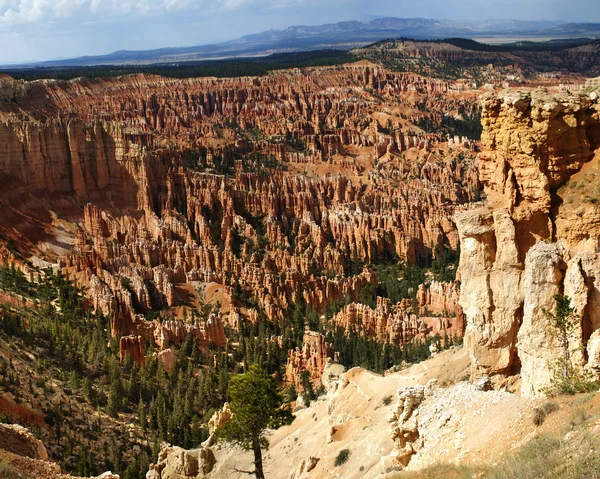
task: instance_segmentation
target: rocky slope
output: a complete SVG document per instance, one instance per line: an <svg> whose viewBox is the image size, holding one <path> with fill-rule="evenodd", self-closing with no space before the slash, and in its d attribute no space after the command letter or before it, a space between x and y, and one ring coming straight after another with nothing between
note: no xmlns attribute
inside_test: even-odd
<svg viewBox="0 0 600 479"><path fill-rule="evenodd" d="M456 219L461 239L460 277L462 281L460 302L467 320L465 342L472 356L472 376L496 375L498 380L520 372L522 380L521 393L528 397L538 397L550 384L556 361L562 356L559 341L549 325L544 310L553 311L555 293L567 295L576 314L576 326L570 334L569 345L573 366L597 374L598 328L598 250L600 235L595 181L600 157L600 106L598 102L598 80L591 80L579 94L551 94L538 90L527 92L508 91L484 97L482 149L479 159L480 174L487 197L487 206L457 214Z"/></svg>
<svg viewBox="0 0 600 479"><path fill-rule="evenodd" d="M74 479L70 475L62 472L59 465L49 461L47 452L42 442L37 439L25 427L0 423L0 473L2 477L14 478L21 477L35 479ZM107 472L92 479L119 479L118 475Z"/></svg>
<svg viewBox="0 0 600 479"><path fill-rule="evenodd" d="M459 381L469 369L469 358L466 349L456 348L398 373L374 374L358 367L345 372L332 362L327 367L322 381L327 393L307 408L296 412L296 420L290 425L269 434L270 447L265 454L265 472L268 477L287 479L309 477L391 477L384 475L405 469L417 470L434 464L461 461L485 464L516 448L534 434L535 427L531 419L535 402L510 393L486 390L485 383L478 386ZM235 470L251 470L252 456L230 446L210 446L216 462L211 463L211 471L198 477L237 478L245 477L244 473ZM180 477L171 473L176 468L184 479L195 475L183 473L185 461L181 460L181 451L164 448L160 474L149 473L148 479L172 479ZM349 460L341 466L335 466L334 461L339 451L349 449ZM200 450L188 451L191 456L198 455Z"/></svg>

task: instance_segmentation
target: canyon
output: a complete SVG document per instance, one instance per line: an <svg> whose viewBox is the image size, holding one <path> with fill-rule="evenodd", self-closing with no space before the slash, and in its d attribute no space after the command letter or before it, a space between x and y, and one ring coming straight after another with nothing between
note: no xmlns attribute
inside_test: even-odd
<svg viewBox="0 0 600 479"><path fill-rule="evenodd" d="M274 477L335 477L339 471L361 477L429 467L433 457L449 462L478 458L498 433L508 439L486 459L494 461L522 438L534 435L529 413L543 401L555 379L562 346L550 323L557 294L569 297L574 325L568 336L568 367L598 381L600 373L600 268L599 257L600 87L598 79L583 81L580 69L593 74L589 55L573 75L538 76L518 89L498 90L497 78L509 78L521 66L492 66L483 78L435 78L365 60L343 65L290 69L259 77L179 79L140 74L109 78L23 81L0 75L0 250L3 330L0 340L0 373L4 384L0 413L27 424L48 446L35 460L62 460L61 467L93 476L86 450L104 454L94 467L138 476L149 469L147 478L225 477L247 457L235 448L214 443L214 432L231 418L226 387L231 376L258 362L278 383L295 410L296 422L270 434L275 447L264 460ZM330 464L342 446L364 450L338 471ZM432 64L463 58L452 48L430 49L426 56ZM62 457L61 422L70 415L66 436L73 444L69 457ZM419 58L412 45L392 43L397 55ZM489 422L470 414L479 407ZM482 434L480 443L468 440L468 434Z"/></svg>
<svg viewBox="0 0 600 479"><path fill-rule="evenodd" d="M370 63L360 62L348 66L278 74L266 79L199 79L179 80L142 76L123 77L118 79L25 82L2 78L2 115L0 163L4 182L11 186L3 193L2 235L17 244L27 260L36 265L54 264L87 290L94 308L111 317L111 332L122 339L123 352L141 360L141 343L153 342L158 348L180 343L190 333L206 345L225 346L224 325L235 325L242 317L254 322L259 311L272 321L281 320L291 305L300 302L320 313L335 301L356 300L360 291L378 281L367 265L395 258L410 263L431 261L443 248L456 249L458 235L452 219L456 207L476 197L479 186L473 159L473 143L463 138L451 138L448 154L441 155L431 147L441 139L411 124L425 114L415 107L420 98L436 95L438 111L475 109L475 93L451 92L451 83L390 72ZM193 311L202 299L201 287L214 283L221 287L229 306L227 313L201 317ZM417 327L432 329L416 317L398 316L394 328L411 323L404 336L390 330L377 336L381 340L402 340L414 336ZM164 322L146 321L143 315L162 308L176 315ZM259 308L243 308L236 299L243 290ZM434 313L457 315L455 301L451 307ZM183 324L182 309L192 316ZM364 265L350 272L352 261ZM443 284L432 294L443 295Z"/></svg>

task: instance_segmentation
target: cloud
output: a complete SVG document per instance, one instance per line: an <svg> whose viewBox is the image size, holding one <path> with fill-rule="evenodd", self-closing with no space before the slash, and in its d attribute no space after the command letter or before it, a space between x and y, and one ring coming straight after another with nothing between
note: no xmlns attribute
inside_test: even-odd
<svg viewBox="0 0 600 479"><path fill-rule="evenodd" d="M29 24L52 20L69 18L74 16L115 15L123 16L133 14L138 16L143 15L181 11L188 9L197 9L232 11L252 6L263 9L282 8L303 5L309 3L315 3L315 0L0 0L0 24L11 25Z"/></svg>
<svg viewBox="0 0 600 479"><path fill-rule="evenodd" d="M0 22L7 25L29 24L47 20L52 20L72 17L76 15L89 15L108 14L127 15L131 14L144 15L156 13L181 10L189 7L191 3L201 4L203 0L0 0Z"/></svg>

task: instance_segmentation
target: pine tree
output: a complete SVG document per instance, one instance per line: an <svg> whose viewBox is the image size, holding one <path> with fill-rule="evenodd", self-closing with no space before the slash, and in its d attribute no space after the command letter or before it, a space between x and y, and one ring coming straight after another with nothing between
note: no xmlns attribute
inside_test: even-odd
<svg viewBox="0 0 600 479"><path fill-rule="evenodd" d="M292 423L293 417L288 407L283 407L284 402L282 397L277 390L274 380L256 365L252 365L246 373L233 376L229 384L230 405L232 412L232 419L219 428L215 434L217 440L228 441L254 453L254 472L256 479L265 479L262 463L262 448L268 448L268 442L265 435L266 428L276 429L283 425Z"/></svg>
<svg viewBox="0 0 600 479"><path fill-rule="evenodd" d="M571 375L570 358L568 339L569 334L575 326L574 319L574 310L570 305L570 297L556 293L554 296L555 304L555 309L553 313L544 309L543 311L547 319L552 327L560 342L563 350L563 356L561 360L563 378L566 379Z"/></svg>

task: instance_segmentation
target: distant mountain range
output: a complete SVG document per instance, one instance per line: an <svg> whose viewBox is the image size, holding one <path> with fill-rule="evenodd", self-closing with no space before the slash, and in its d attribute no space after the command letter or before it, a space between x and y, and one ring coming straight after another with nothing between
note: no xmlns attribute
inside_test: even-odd
<svg viewBox="0 0 600 479"><path fill-rule="evenodd" d="M260 33L247 35L235 40L217 44L138 51L118 51L107 55L97 56L90 56L31 64L32 67L62 67L104 65L151 64L162 63L167 64L223 58L257 56L286 52L325 49L350 49L388 38L408 37L418 39L435 39L453 37L458 37L474 39L493 38L497 41L504 39L568 38L583 37L600 38L600 23L567 23L544 21L495 20L472 22L443 21L423 18L396 18L388 17L374 19L368 22L351 21L315 26L293 26L283 30L271 30Z"/></svg>

